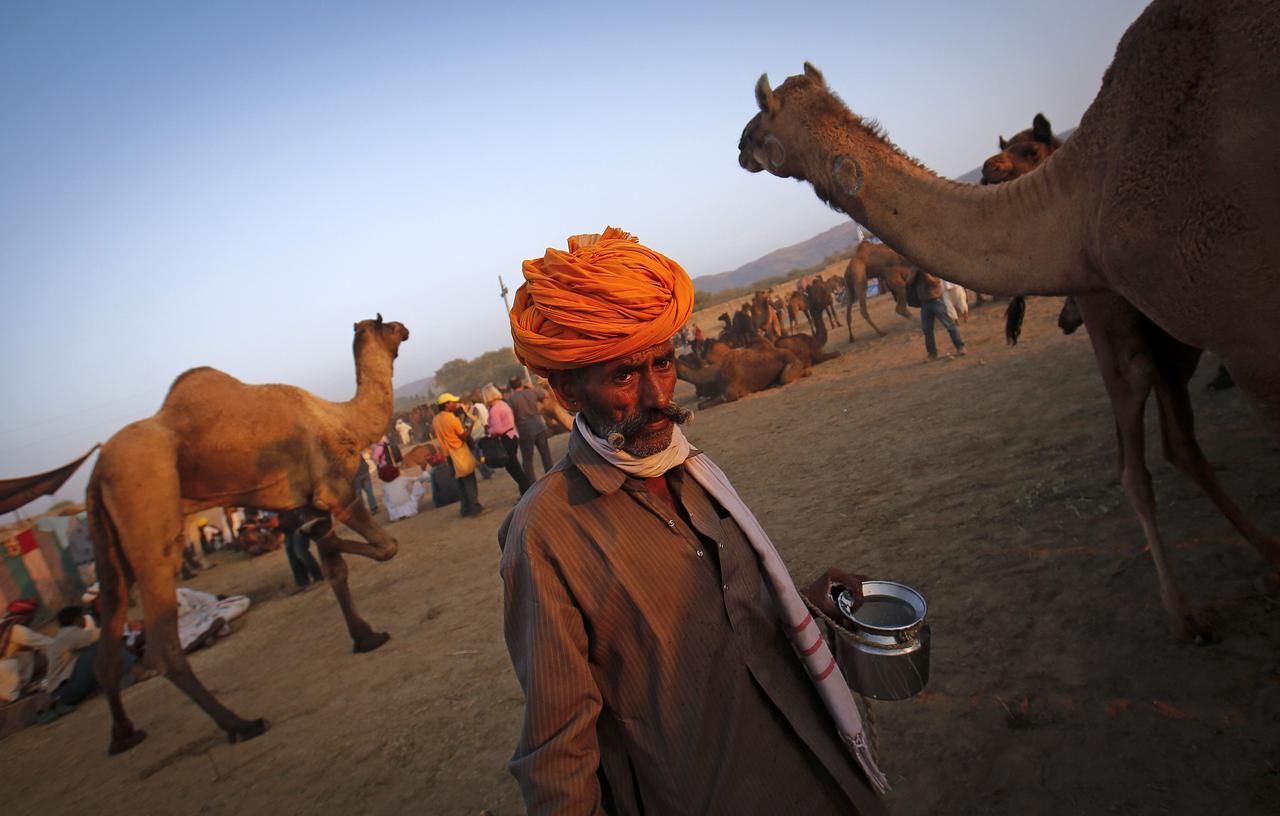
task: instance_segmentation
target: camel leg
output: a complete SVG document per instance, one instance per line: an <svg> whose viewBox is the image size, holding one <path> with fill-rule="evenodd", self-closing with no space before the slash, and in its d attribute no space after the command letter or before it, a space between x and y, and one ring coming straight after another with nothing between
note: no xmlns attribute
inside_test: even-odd
<svg viewBox="0 0 1280 816"><path fill-rule="evenodd" d="M1260 531L1244 514L1223 489L1197 441L1194 426L1194 415L1187 386L1201 355L1200 350L1188 347L1168 337L1156 355L1161 376L1157 383L1157 398L1160 411L1163 447L1166 459L1200 488L1214 503L1235 528L1277 572L1266 578L1271 589L1280 589L1280 543Z"/></svg>
<svg viewBox="0 0 1280 816"><path fill-rule="evenodd" d="M863 318L874 331L881 337L885 336L885 332L880 329L872 320L867 305L865 286L858 293L858 299L859 311Z"/></svg>
<svg viewBox="0 0 1280 816"><path fill-rule="evenodd" d="M363 653L375 650L386 643L391 638L387 632L375 632L369 624L359 615L354 606L348 582L348 568L342 556L341 540L331 534L316 541L325 575L338 602L353 643L353 652Z"/></svg>
<svg viewBox="0 0 1280 816"><path fill-rule="evenodd" d="M350 499L339 502L325 502L329 506L346 507L337 515L340 521L366 540L360 541L340 538L331 520L323 519L305 533L318 544L331 546L339 552L357 555L381 562L389 560L398 553L398 541L378 524L363 502L353 495Z"/></svg>
<svg viewBox="0 0 1280 816"><path fill-rule="evenodd" d="M1207 626L1197 620L1175 582L1158 527L1154 492L1145 459L1144 412L1154 378L1155 364L1137 321L1142 317L1137 313L1127 314L1128 303L1104 295L1079 302L1114 414L1119 446L1118 462L1123 489L1139 520L1156 569L1163 605L1175 633L1183 639L1212 640L1212 634Z"/></svg>
<svg viewBox="0 0 1280 816"><path fill-rule="evenodd" d="M828 305L827 310L832 322L832 326L833 328L841 326L838 319L838 313L835 307L834 303Z"/></svg>
<svg viewBox="0 0 1280 816"><path fill-rule="evenodd" d="M167 678L212 718L226 734L230 743L250 740L265 732L267 725L264 719L248 720L242 719L220 703L199 680L192 670L180 643L177 620L176 581L172 570L153 570L144 578L139 575L144 607L145 629L147 633L146 659L149 663L164 673Z"/></svg>
<svg viewBox="0 0 1280 816"><path fill-rule="evenodd" d="M850 345L855 341L852 329L852 313L856 296L852 289L849 289L846 299L846 326L848 331Z"/></svg>
<svg viewBox="0 0 1280 816"><path fill-rule="evenodd" d="M112 727L108 753L114 755L130 749L143 741L147 735L145 731L134 727L124 710L120 690L122 667L123 631L128 609L128 583L118 561L118 555L111 553L105 560L99 559L99 572L100 592L98 600L102 621L102 630L95 663L96 677L107 701L112 718Z"/></svg>

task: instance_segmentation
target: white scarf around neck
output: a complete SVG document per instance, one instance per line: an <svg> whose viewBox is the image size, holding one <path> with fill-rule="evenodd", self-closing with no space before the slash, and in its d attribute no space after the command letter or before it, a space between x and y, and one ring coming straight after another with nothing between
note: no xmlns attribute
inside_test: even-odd
<svg viewBox="0 0 1280 816"><path fill-rule="evenodd" d="M692 447L678 426L673 426L672 441L664 451L645 457L638 457L615 448L595 435L580 412L574 423L586 443L607 462L635 478L654 478L681 464L685 465L686 472L706 490L731 516L743 532L756 554L788 635L836 726L839 735L878 793L883 796L889 789L887 778L878 768L870 752L864 726L851 692L825 639L800 595L776 547L719 467L704 454L690 456Z"/></svg>

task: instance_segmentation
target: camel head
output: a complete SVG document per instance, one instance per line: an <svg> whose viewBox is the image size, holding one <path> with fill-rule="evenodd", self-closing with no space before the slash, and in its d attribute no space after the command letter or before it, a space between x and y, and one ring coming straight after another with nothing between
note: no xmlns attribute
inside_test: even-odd
<svg viewBox="0 0 1280 816"><path fill-rule="evenodd" d="M390 353L393 359L398 356L398 346L409 338L409 330L402 324L398 322L384 322L379 312L374 320L367 319L353 324L354 335L353 348L357 355L368 342L377 342Z"/></svg>
<svg viewBox="0 0 1280 816"><path fill-rule="evenodd" d="M791 77L775 90L771 89L767 75L761 75L755 87L756 99L760 110L747 124L742 133L739 144L739 164L751 173L767 170L777 176L804 179L800 152L808 141L805 132L814 120L810 112L823 109L833 98L821 73L806 61L803 74Z"/></svg>
<svg viewBox="0 0 1280 816"><path fill-rule="evenodd" d="M1034 116L1032 127L1019 133L1009 140L999 137L1000 152L987 159L983 164L981 184L985 185L1002 183L1019 177L1033 170L1045 161L1063 143L1054 135L1048 119L1041 114Z"/></svg>

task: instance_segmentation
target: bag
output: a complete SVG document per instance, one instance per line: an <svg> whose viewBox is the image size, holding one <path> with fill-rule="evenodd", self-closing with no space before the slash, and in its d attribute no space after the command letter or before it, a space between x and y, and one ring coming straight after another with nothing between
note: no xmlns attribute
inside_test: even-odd
<svg viewBox="0 0 1280 816"><path fill-rule="evenodd" d="M909 275L905 284L905 294L906 302L909 307L920 308L922 304L919 295L917 285L920 275L919 270L913 270Z"/></svg>
<svg viewBox="0 0 1280 816"><path fill-rule="evenodd" d="M446 461L445 463L432 469L430 477L432 492L433 505L437 508L460 501L460 491L451 462Z"/></svg>
<svg viewBox="0 0 1280 816"><path fill-rule="evenodd" d="M497 469L506 467L508 460L508 456L506 448L501 437L486 436L478 439L482 460L491 468Z"/></svg>

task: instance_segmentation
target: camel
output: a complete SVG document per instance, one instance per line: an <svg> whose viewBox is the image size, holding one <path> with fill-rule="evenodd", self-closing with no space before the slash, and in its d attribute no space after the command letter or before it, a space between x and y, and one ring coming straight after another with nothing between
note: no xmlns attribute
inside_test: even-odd
<svg viewBox="0 0 1280 816"><path fill-rule="evenodd" d="M777 339L785 334L772 307L769 290L757 290L754 294L750 304L754 328L757 333L763 335L772 341Z"/></svg>
<svg viewBox="0 0 1280 816"><path fill-rule="evenodd" d="M825 352L823 343L811 335L800 333L794 333L778 339L774 344L777 348L788 349L804 364L805 368L824 362L839 356L839 352Z"/></svg>
<svg viewBox="0 0 1280 816"><path fill-rule="evenodd" d="M826 319L830 318L833 328L840 326L834 307L834 298L830 286L819 276L815 276L808 288L807 293L809 305L808 311L812 320L815 334L822 337L825 344L826 334Z"/></svg>
<svg viewBox="0 0 1280 816"><path fill-rule="evenodd" d="M799 290L795 290L788 297L786 303L789 320L789 330L794 333L796 330L797 323L796 314L803 314L809 323L809 327L811 332L815 330L813 324L812 318L809 314L809 301L805 294Z"/></svg>
<svg viewBox="0 0 1280 816"><path fill-rule="evenodd" d="M1058 319L1059 327L1068 335L1083 324L1088 332L1112 407L1118 440L1118 466L1122 487L1140 523L1157 571L1163 604L1176 634L1185 639L1212 640L1211 628L1196 616L1173 578L1157 522L1155 497L1145 459L1145 406L1153 388L1156 394L1165 458L1206 493L1226 518L1262 556L1280 568L1280 543L1262 533L1243 513L1223 489L1197 441L1188 385L1203 352L1176 340L1120 296L1111 292L1096 292L1068 298ZM995 184L1010 181L1036 168L1062 144L1055 139L1047 141L1041 134L1050 132L1047 120L1038 113L1035 126L1006 141L1001 139L1002 152L984 162L982 184ZM1019 296L1010 305L1010 325L1005 332L1015 344L1022 313Z"/></svg>
<svg viewBox="0 0 1280 816"><path fill-rule="evenodd" d="M109 754L131 749L146 737L126 716L120 697L120 646L130 587L136 580L141 592L148 643L145 657L214 720L232 743L254 738L266 731L266 720L244 720L219 703L192 672L178 639L175 577L183 555L182 515L215 506L232 505L295 512L298 528L317 543L327 578L340 606L356 653L375 650L390 638L361 619L352 604L343 552L385 561L397 554L398 542L375 522L351 484L365 447L380 439L392 412L392 364L409 332L402 324L377 318L354 324L357 391L353 400L335 404L288 385L247 385L213 368L193 368L175 379L158 413L120 429L103 447L87 486L86 505L101 587L102 639L95 668L113 717ZM341 522L366 540L357 542L337 537L334 522Z"/></svg>
<svg viewBox="0 0 1280 816"><path fill-rule="evenodd" d="M1280 439L1280 356L1274 352L1273 317L1280 309L1280 185L1280 164L1269 139L1280 127L1279 0L1155 0L1123 36L1097 95L1071 139L1037 170L1006 184L985 187L945 181L892 146L876 126L860 119L832 94L819 71L810 65L774 91L764 75L755 87L759 112L746 126L739 143L739 162L746 170L810 181L820 199L851 216L922 269L948 270L947 278L970 289L999 295L1084 293L1113 290L1181 342L1216 353L1271 431Z"/></svg>
<svg viewBox="0 0 1280 816"><path fill-rule="evenodd" d="M785 385L809 374L808 367L789 349L773 347L765 341L746 348L731 349L716 362L709 362L697 367L686 357L677 358L676 363L679 378L692 383L700 396L706 396L698 405L699 410L727 402L731 402L776 384Z"/></svg>
<svg viewBox="0 0 1280 816"><path fill-rule="evenodd" d="M854 342L852 327L852 314L855 298L862 317L880 337L886 334L872 321L867 307L866 296L868 279L879 278L882 287L891 292L896 304L894 311L903 318L912 319L906 304L906 283L911 271L909 263L897 253L885 245L862 241L850 259L844 271L844 282L848 294L846 298L846 321L850 343Z"/></svg>

